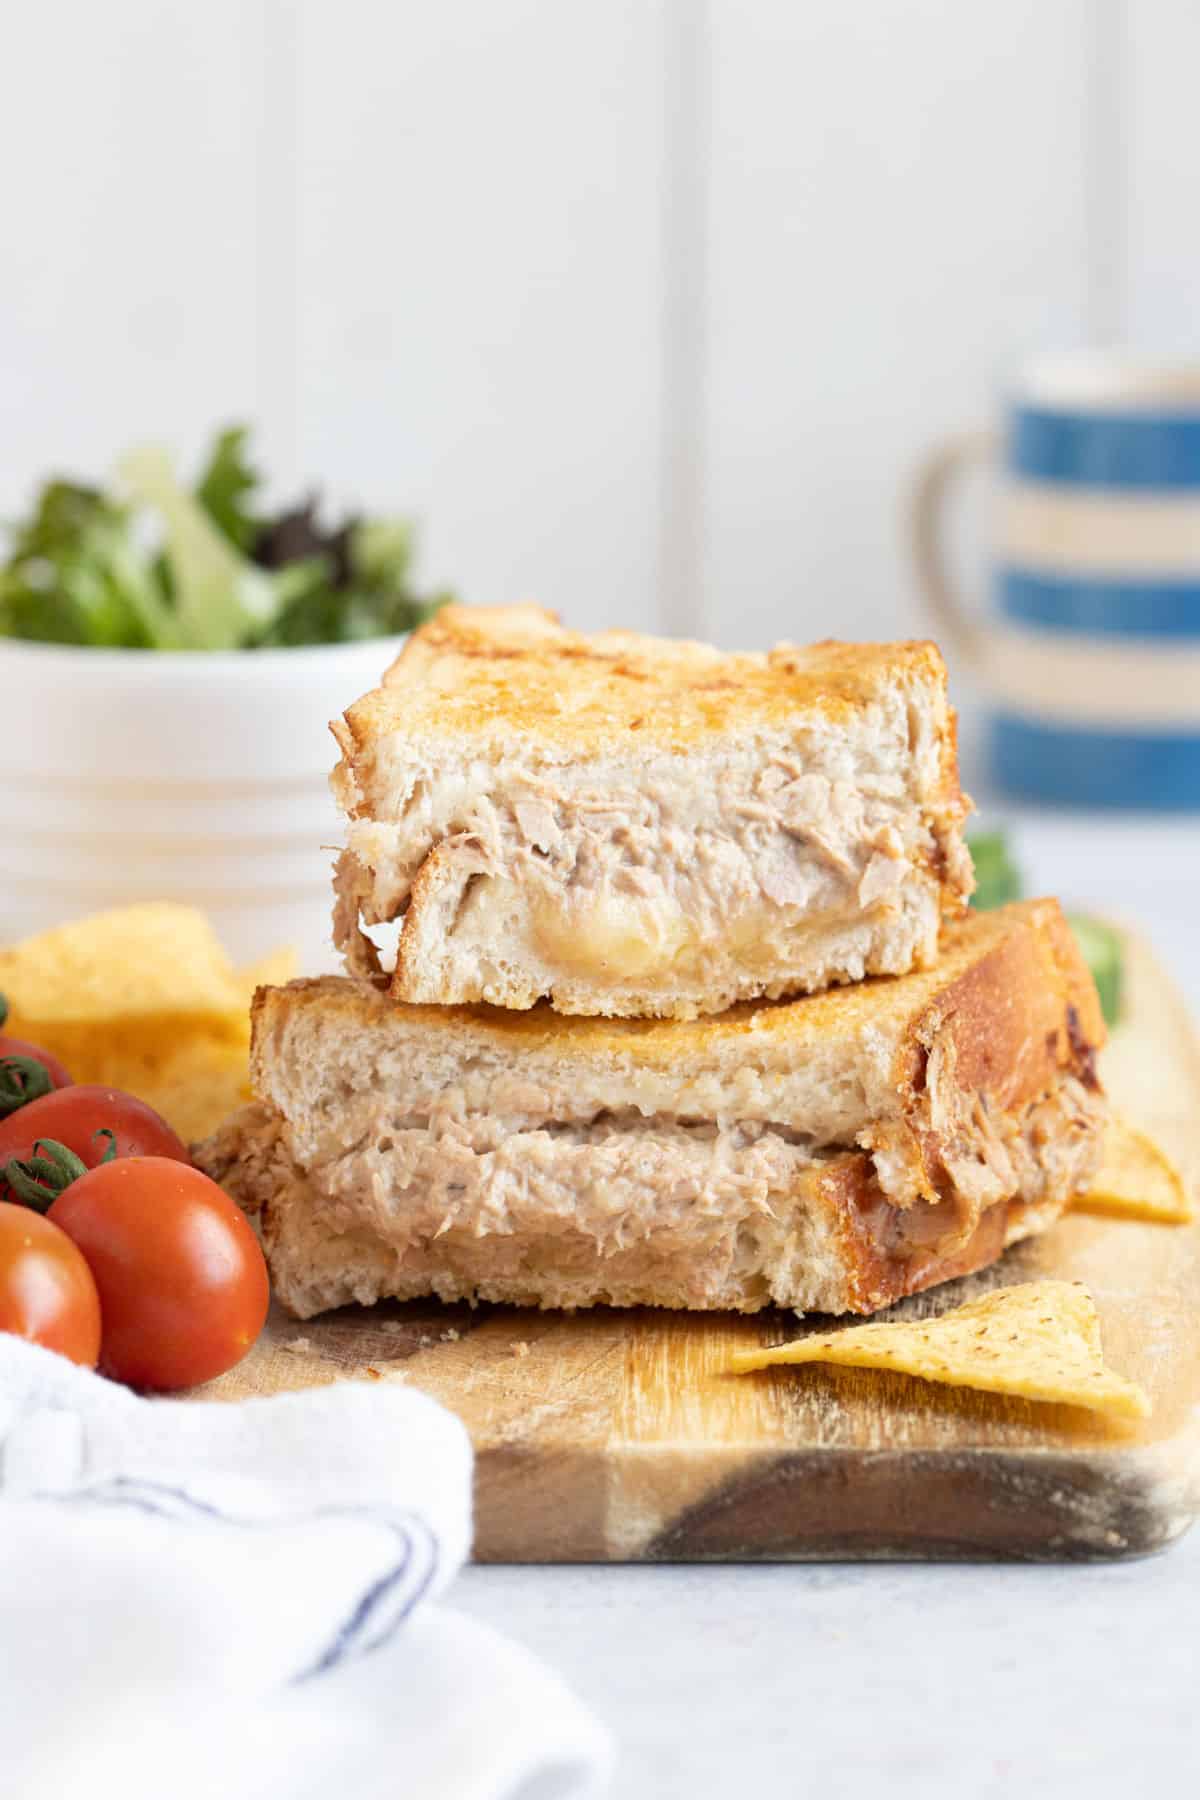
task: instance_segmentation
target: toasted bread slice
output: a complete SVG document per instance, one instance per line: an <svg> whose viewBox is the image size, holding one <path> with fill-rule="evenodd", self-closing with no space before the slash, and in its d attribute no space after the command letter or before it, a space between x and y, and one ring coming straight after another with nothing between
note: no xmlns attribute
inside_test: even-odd
<svg viewBox="0 0 1200 1800"><path fill-rule="evenodd" d="M992 1259L1014 1238L1049 1224L1097 1163L1103 1110L1094 1059L1105 1033L1093 985L1056 902L1039 900L952 925L939 969L688 1022L563 1019L544 1007L529 1013L399 1006L360 984L333 977L258 990L251 1067L257 1102L197 1152L201 1164L264 1215L264 1236L278 1293L300 1317L347 1301L432 1294L561 1306L610 1303L863 1312Z"/></svg>
<svg viewBox="0 0 1200 1800"><path fill-rule="evenodd" d="M723 654L704 645L612 632L589 637L567 631L538 608L446 608L413 636L379 688L332 725L343 753L333 787L349 823L336 886L335 937L353 970L378 973L380 959L362 927L401 921L391 992L406 1002L530 1007L545 996L556 1011L589 1015L696 1017L746 998L787 995L933 963L942 914L960 911L974 879L960 831L967 804L958 785L954 713L947 703L945 666L933 644L780 646L768 654Z"/></svg>

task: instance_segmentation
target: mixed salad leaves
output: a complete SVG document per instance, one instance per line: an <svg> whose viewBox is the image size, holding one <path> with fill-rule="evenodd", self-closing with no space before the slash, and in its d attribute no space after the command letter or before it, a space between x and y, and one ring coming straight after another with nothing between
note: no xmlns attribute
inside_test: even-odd
<svg viewBox="0 0 1200 1800"><path fill-rule="evenodd" d="M1105 922L1073 911L1065 915L1095 982L1105 1022L1111 1027L1119 1022L1123 1010L1124 956L1120 934ZM976 886L970 905L977 910L989 910L1021 898L1024 885L1021 870L1002 831L968 833L967 842L975 866Z"/></svg>
<svg viewBox="0 0 1200 1800"><path fill-rule="evenodd" d="M167 451L153 447L127 453L118 463L114 492L59 478L44 484L28 517L14 524L0 574L0 635L53 643L148 649L216 650L338 643L407 631L429 616L450 594L419 592L413 580L414 530L407 519L346 518L332 527L322 522L316 495L280 513L261 506L259 475L249 459L247 427L233 426L219 432L194 486L179 481Z"/></svg>

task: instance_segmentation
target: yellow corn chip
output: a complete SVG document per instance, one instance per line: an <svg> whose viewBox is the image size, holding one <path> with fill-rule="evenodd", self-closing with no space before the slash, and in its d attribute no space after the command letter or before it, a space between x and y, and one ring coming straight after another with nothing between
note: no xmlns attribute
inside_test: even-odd
<svg viewBox="0 0 1200 1800"><path fill-rule="evenodd" d="M290 981L296 974L296 953L291 945L279 947L252 964L239 969L236 973L236 979L247 1013L256 988L260 986L281 986Z"/></svg>
<svg viewBox="0 0 1200 1800"><path fill-rule="evenodd" d="M206 1136L248 1097L249 1004L256 986L287 982L295 972L294 951L279 949L250 967L235 971L205 915L193 908L167 903L130 906L56 928L0 953L0 986L10 1003L9 1031L38 1043L61 1058L77 1081L103 1084L135 1093L162 1113L186 1141Z"/></svg>
<svg viewBox="0 0 1200 1800"><path fill-rule="evenodd" d="M227 1022L232 1029L223 1040L215 1033L197 1032L171 1049L149 1079L148 1098L188 1143L208 1136L233 1112L252 1097L249 1079L250 1004L257 986L285 985L296 973L296 955L292 946L283 946L236 972L235 979L239 994L238 1013Z"/></svg>
<svg viewBox="0 0 1200 1800"><path fill-rule="evenodd" d="M0 952L0 989L7 997L12 1017L36 1026L101 1023L152 1016L185 1017L226 1017L241 1010L244 998L230 963L206 915L194 908L169 902L128 906L57 927Z"/></svg>
<svg viewBox="0 0 1200 1800"><path fill-rule="evenodd" d="M227 1024L219 1020L173 1019L117 1020L110 1025L48 1026L21 1019L19 1033L60 1056L75 1081L118 1087L145 1098L179 1054L202 1050L218 1061L233 1059L244 1070L247 1063L247 1037L239 1019L230 1018Z"/></svg>
<svg viewBox="0 0 1200 1800"><path fill-rule="evenodd" d="M1047 1280L998 1290L934 1319L915 1322L882 1322L804 1336L787 1344L736 1352L730 1370L740 1373L776 1365L817 1362L906 1373L926 1380L1046 1402L1083 1407L1119 1419L1141 1419L1152 1410L1145 1392L1104 1366L1098 1318L1090 1295L1080 1283Z"/></svg>
<svg viewBox="0 0 1200 1800"><path fill-rule="evenodd" d="M164 1117L188 1144L208 1136L231 1114L251 1098L246 1057L242 1051L203 1043L182 1046L175 1056L164 1064L138 1092Z"/></svg>
<svg viewBox="0 0 1200 1800"><path fill-rule="evenodd" d="M1164 1152L1153 1141L1115 1115L1106 1128L1102 1163L1086 1189L1073 1196L1073 1209L1153 1222L1187 1223L1195 1216L1191 1198L1181 1176Z"/></svg>

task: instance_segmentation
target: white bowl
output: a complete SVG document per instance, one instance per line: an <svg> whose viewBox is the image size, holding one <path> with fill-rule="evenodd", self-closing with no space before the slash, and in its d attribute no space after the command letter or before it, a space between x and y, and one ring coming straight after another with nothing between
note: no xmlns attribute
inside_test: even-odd
<svg viewBox="0 0 1200 1800"><path fill-rule="evenodd" d="M7 941L89 912L136 900L169 898L205 908L235 959L249 961L284 941L294 944L306 973L336 966L329 935L331 848L340 841L341 823L327 786L337 754L327 722L376 684L404 639L382 638L349 645L239 652L173 652L89 649L0 640L6 778L0 786L0 941Z"/></svg>

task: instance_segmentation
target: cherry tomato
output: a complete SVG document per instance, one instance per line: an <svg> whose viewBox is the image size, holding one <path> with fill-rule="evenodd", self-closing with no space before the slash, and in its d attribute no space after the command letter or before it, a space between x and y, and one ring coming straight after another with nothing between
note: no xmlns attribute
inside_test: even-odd
<svg viewBox="0 0 1200 1800"><path fill-rule="evenodd" d="M35 1142L49 1140L66 1145L90 1170L115 1151L116 1157L163 1157L190 1163L187 1148L163 1118L144 1102L120 1090L89 1084L76 1084L53 1092L23 1106L0 1122L0 1201L12 1197L2 1167L11 1157L26 1162L33 1156Z"/></svg>
<svg viewBox="0 0 1200 1800"><path fill-rule="evenodd" d="M0 1059L17 1056L34 1060L43 1064L54 1090L72 1085L72 1078L60 1060L44 1048L7 1034L0 1034Z"/></svg>
<svg viewBox="0 0 1200 1800"><path fill-rule="evenodd" d="M10 1012L6 997L0 993L0 1115L7 1115L27 1103L26 1097L35 1098L51 1090L71 1085L71 1077L61 1062L49 1052L38 1046L2 1032ZM40 1063L44 1076L12 1062L13 1058Z"/></svg>
<svg viewBox="0 0 1200 1800"><path fill-rule="evenodd" d="M100 1297L103 1325L100 1366L106 1374L136 1387L163 1390L187 1387L214 1378L241 1360L259 1336L269 1307L269 1282L261 1248L243 1214L218 1185L192 1166L162 1157L119 1157L80 1176L55 1200L48 1215L79 1247L92 1270Z"/></svg>
<svg viewBox="0 0 1200 1800"><path fill-rule="evenodd" d="M25 1206L0 1202L0 1329L52 1349L87 1367L96 1367L101 1345L101 1309L96 1283L81 1251L61 1228Z"/></svg>

